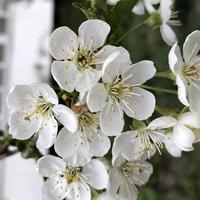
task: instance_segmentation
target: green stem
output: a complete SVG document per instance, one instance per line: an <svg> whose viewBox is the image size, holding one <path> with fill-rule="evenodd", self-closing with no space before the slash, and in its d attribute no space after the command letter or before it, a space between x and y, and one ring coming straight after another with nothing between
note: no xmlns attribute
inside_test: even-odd
<svg viewBox="0 0 200 200"><path fill-rule="evenodd" d="M91 8L95 8L96 4L96 0L91 0Z"/></svg>
<svg viewBox="0 0 200 200"><path fill-rule="evenodd" d="M147 89L152 90L158 93L166 93L173 94L177 94L177 91L176 90L161 88L156 87L145 85L141 85L141 87Z"/></svg>
<svg viewBox="0 0 200 200"><path fill-rule="evenodd" d="M157 72L155 75L155 77L160 78L165 78L169 79L173 81L175 81L176 77L175 76L170 70L168 70L161 72Z"/></svg>
<svg viewBox="0 0 200 200"><path fill-rule="evenodd" d="M144 22L140 23L135 26L134 26L128 31L121 36L114 44L117 45L124 40L127 36L133 32L134 32L140 28L144 25L146 24L146 19Z"/></svg>

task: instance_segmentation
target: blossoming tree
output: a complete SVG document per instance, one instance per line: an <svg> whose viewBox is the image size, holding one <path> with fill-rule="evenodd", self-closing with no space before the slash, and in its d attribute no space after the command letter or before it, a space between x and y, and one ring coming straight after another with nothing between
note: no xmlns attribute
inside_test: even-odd
<svg viewBox="0 0 200 200"><path fill-rule="evenodd" d="M195 30L186 37L182 54L176 36L171 26L181 24L177 19L177 13L173 8L173 0L91 0L84 3L74 3L74 7L81 10L88 19L81 24L77 34L68 27L64 26L57 28L49 38L49 50L54 59L51 68L51 73L58 86L54 88L44 83L38 83L30 85L16 85L7 96L7 104L11 111L9 122L9 133L15 140L26 140L25 142L40 150L54 146L54 155L42 155L38 152L37 156L29 155L37 159L38 172L43 176L45 181L42 191L44 200L136 200L138 193L137 188L147 183L153 171L153 167L148 161L157 151L160 155L164 148L174 157L180 157L183 151L193 151L193 143L199 142L200 124L200 58L199 54L200 46L200 30ZM145 60L135 63L131 60L128 50L119 45L127 36L136 31L144 24L152 28L159 27L164 42L172 46L168 56L170 72L162 72L163 76L175 81L177 87L177 91L144 84L158 73L153 61ZM184 108L178 113L160 111L160 117L155 117L153 113L157 106L156 98L149 90L156 92L163 92L175 94ZM126 18L130 12L141 15L147 12L149 16L146 20L122 34L118 35L118 27ZM28 150L27 145L23 150Z"/></svg>

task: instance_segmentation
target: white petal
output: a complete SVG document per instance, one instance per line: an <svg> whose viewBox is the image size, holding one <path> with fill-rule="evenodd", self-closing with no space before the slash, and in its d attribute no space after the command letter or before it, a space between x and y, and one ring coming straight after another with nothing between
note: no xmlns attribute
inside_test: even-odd
<svg viewBox="0 0 200 200"><path fill-rule="evenodd" d="M64 125L64 127L68 129L71 132L75 132L77 130L78 124L78 120L75 114L71 109L66 106L59 104L57 105L55 105L52 109L54 113L55 116L60 123Z"/></svg>
<svg viewBox="0 0 200 200"><path fill-rule="evenodd" d="M94 156L99 157L103 157L109 150L111 145L110 142L109 138L103 133L100 131L96 132L94 131L93 133L89 133L92 135L90 140L89 143L89 153L92 158Z"/></svg>
<svg viewBox="0 0 200 200"><path fill-rule="evenodd" d="M81 49L84 50L91 50L93 51L102 46L103 46L104 42L105 42L106 38L110 31L110 25L105 22L101 20L95 19L91 19L93 20L88 20L84 22L80 25L79 30L78 30L82 45L81 44Z"/></svg>
<svg viewBox="0 0 200 200"><path fill-rule="evenodd" d="M129 67L131 63L131 61L129 53L126 49L122 47L118 47L116 51L109 56L105 61L103 65L102 70L103 73L102 78L104 83L109 83L113 81L117 76L124 73Z"/></svg>
<svg viewBox="0 0 200 200"><path fill-rule="evenodd" d="M76 76L78 72L78 70L74 64L73 62L65 60L66 61L54 61L51 68L51 72L53 77L60 87L69 92L72 92L74 90L76 82Z"/></svg>
<svg viewBox="0 0 200 200"><path fill-rule="evenodd" d="M54 144L56 137L58 129L58 125L56 119L55 121L54 117L50 117L46 119L42 122L42 124L38 133L38 137L36 145L38 149L42 148L41 149L45 148L49 148Z"/></svg>
<svg viewBox="0 0 200 200"><path fill-rule="evenodd" d="M151 4L157 4L161 2L161 0L149 0Z"/></svg>
<svg viewBox="0 0 200 200"><path fill-rule="evenodd" d="M183 46L183 56L186 63L189 63L198 53L200 49L200 32L199 30L195 30L197 31L193 31L191 34L190 33L187 37Z"/></svg>
<svg viewBox="0 0 200 200"><path fill-rule="evenodd" d="M106 168L102 162L96 159L92 159L89 163L84 166L82 171L81 174L82 175L86 178L86 182L91 186L96 189L102 189L106 188L108 180L108 175L106 169Z"/></svg>
<svg viewBox="0 0 200 200"><path fill-rule="evenodd" d="M73 133L72 133L66 130L68 129L62 128L58 135L54 146L56 153L60 156L64 158L68 158L70 156L76 151L79 146L81 141L80 140L77 132Z"/></svg>
<svg viewBox="0 0 200 200"><path fill-rule="evenodd" d="M182 153L182 150L176 146L172 137L170 135L165 141L165 146L167 150L172 156L176 157L180 157Z"/></svg>
<svg viewBox="0 0 200 200"><path fill-rule="evenodd" d="M171 11L172 13L171 9L171 5L172 7L173 1L171 0L161 0L160 5L160 11L161 17L163 22L165 23L169 20L171 16Z"/></svg>
<svg viewBox="0 0 200 200"><path fill-rule="evenodd" d="M128 132L122 133L121 135L115 138L112 149L112 164L115 165L115 162L120 155L122 155L127 154L124 152L131 150L132 143L131 145L132 138L133 139L134 139L136 135L135 136L134 132L130 131Z"/></svg>
<svg viewBox="0 0 200 200"><path fill-rule="evenodd" d="M117 103L119 102L114 103L110 103L108 102L103 108L100 113L100 125L101 129L105 134L110 136L115 135L119 135L123 129L124 125L123 110L122 112L121 106Z"/></svg>
<svg viewBox="0 0 200 200"><path fill-rule="evenodd" d="M91 87L93 87L99 80L101 78L102 72L92 68L88 68L90 69L86 69L82 71L79 71L78 75L77 73L76 82L76 90L80 92L85 92L91 89Z"/></svg>
<svg viewBox="0 0 200 200"><path fill-rule="evenodd" d="M156 68L154 67L154 63L152 61L144 60L145 61L141 61L131 66L131 68L128 68L130 69L126 71L124 77L132 76L125 82L131 85L137 85L142 84L153 77L154 76L156 72Z"/></svg>
<svg viewBox="0 0 200 200"><path fill-rule="evenodd" d="M131 163L129 163L129 165L134 167L139 170L135 170L130 178L132 183L133 184L141 186L146 184L148 181L150 177L153 172L153 168L151 164L147 162L142 160L137 160L139 161L134 161Z"/></svg>
<svg viewBox="0 0 200 200"><path fill-rule="evenodd" d="M165 24L162 24L160 27L161 34L164 41L170 46L172 46L177 40L176 36L174 32L169 25Z"/></svg>
<svg viewBox="0 0 200 200"><path fill-rule="evenodd" d="M144 4L145 7L148 12L149 14L150 12L150 14L155 12L156 10L152 4L153 4L157 3L155 2L152 3L151 0L143 0Z"/></svg>
<svg viewBox="0 0 200 200"><path fill-rule="evenodd" d="M42 190L43 199L46 200L63 200L66 196L66 192L67 184L65 180L56 175L54 175L48 179L44 184Z"/></svg>
<svg viewBox="0 0 200 200"><path fill-rule="evenodd" d="M165 116L157 118L150 122L147 128L152 129L150 130L163 129L168 128L174 126L177 122L178 121L174 118L169 116Z"/></svg>
<svg viewBox="0 0 200 200"><path fill-rule="evenodd" d="M142 2L143 1L140 1L133 7L132 12L133 12L138 15L143 15L145 12L144 6Z"/></svg>
<svg viewBox="0 0 200 200"><path fill-rule="evenodd" d="M91 193L90 188L86 183L81 181L82 182L75 182L68 185L67 192L66 194L67 200L91 200Z"/></svg>
<svg viewBox="0 0 200 200"><path fill-rule="evenodd" d="M123 109L128 116L139 120L143 120L146 119L152 115L154 111L155 107L155 99L154 95L146 90L142 89L143 88L134 87L133 90L134 93L136 93L136 95L133 95L129 97L124 97L124 100L119 103L122 105Z"/></svg>
<svg viewBox="0 0 200 200"><path fill-rule="evenodd" d="M55 92L48 84L44 83L35 83L30 86L36 91L34 92L38 94L38 97L42 96L47 102L54 104L58 104L58 98L56 93Z"/></svg>
<svg viewBox="0 0 200 200"><path fill-rule="evenodd" d="M28 110L32 109L32 108L36 103L37 99L34 95L34 92L31 86L27 85L17 85L13 88L12 88L7 96L7 99L6 99L8 107L13 110L20 110L18 109Z"/></svg>
<svg viewBox="0 0 200 200"><path fill-rule="evenodd" d="M74 54L77 50L78 49L77 36L72 30L67 27L65 27L64 26L56 29L51 35L49 41L49 50L51 54L55 59L60 60L68 59L72 58Z"/></svg>
<svg viewBox="0 0 200 200"><path fill-rule="evenodd" d="M100 111L105 104L107 99L107 92L104 85L100 83L98 83L92 87L88 93L87 99L87 103L88 107L89 108L91 112L96 112Z"/></svg>
<svg viewBox="0 0 200 200"><path fill-rule="evenodd" d="M179 148L184 151L192 151L193 149L193 143L195 139L195 136L191 130L185 126L181 124L176 124L178 125L174 126L173 133L173 138L174 142L177 146Z"/></svg>
<svg viewBox="0 0 200 200"><path fill-rule="evenodd" d="M168 56L169 64L171 70L175 75L176 73L176 72L181 70L182 69L184 64L183 63L182 55L181 54L180 49L177 43L175 43L171 49Z"/></svg>
<svg viewBox="0 0 200 200"><path fill-rule="evenodd" d="M198 129L200 128L200 118L199 114L191 112L187 112L187 113L182 114L179 119L179 123L180 123L189 127L195 128Z"/></svg>
<svg viewBox="0 0 200 200"><path fill-rule="evenodd" d="M9 134L12 134L13 138L15 138L21 140L25 140L29 138L34 134L37 133L41 125L43 119L40 117L36 117L29 119L31 120L25 119L27 118L27 114L21 111L15 111L11 116L9 122L10 127L9 130Z"/></svg>
<svg viewBox="0 0 200 200"><path fill-rule="evenodd" d="M38 160L37 164L38 166L38 170L41 175L45 177L49 177L54 174L60 171L64 171L66 167L66 165L64 161L60 158L55 156L49 155L45 155L47 156L44 156Z"/></svg>
<svg viewBox="0 0 200 200"><path fill-rule="evenodd" d="M188 101L190 106L190 110L194 112L198 112L200 113L200 89L199 90L198 86L196 86L190 85L188 89ZM200 85L199 83L195 83L198 84Z"/></svg>
<svg viewBox="0 0 200 200"><path fill-rule="evenodd" d="M108 4L113 6L114 5L119 1L121 0L107 0L107 2Z"/></svg>
<svg viewBox="0 0 200 200"><path fill-rule="evenodd" d="M178 97L182 104L186 105L184 106L189 106L189 104L187 98L187 93L188 93L186 85L184 82L184 81L181 76L177 74L176 79L176 83L178 87Z"/></svg>

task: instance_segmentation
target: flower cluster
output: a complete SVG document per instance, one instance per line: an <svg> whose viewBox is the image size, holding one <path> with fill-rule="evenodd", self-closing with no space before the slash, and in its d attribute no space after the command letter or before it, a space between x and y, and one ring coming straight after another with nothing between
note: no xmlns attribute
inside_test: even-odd
<svg viewBox="0 0 200 200"><path fill-rule="evenodd" d="M46 155L38 160L38 172L47 179L42 190L44 200L76 200L104 199L109 200L130 200L137 199L137 186L145 185L153 171L152 165L146 161L157 152L161 153L163 146L174 156L180 156L182 151L193 151L193 144L198 141L200 130L200 108L198 103L200 99L200 77L199 64L200 32L196 31L189 35L185 42L183 51L184 61L181 56L178 45L174 44L169 54L169 62L170 68L176 76L176 82L178 86L178 97L185 106L189 106L190 111L183 113L177 118L170 116L162 116L153 120L149 119L154 112L156 103L154 95L143 88L143 84L155 75L156 69L152 61L144 60L133 64L126 48L109 45L104 45L110 30L109 24L100 20L94 19L83 22L78 29L78 35L67 27L60 27L53 32L49 40L49 51L55 59L51 67L51 72L54 79L60 87L61 95L57 93L46 84L40 83L29 85L18 85L11 90L7 97L7 104L12 112L9 121L9 132L15 139L24 140L31 138L37 140L36 144L38 149L49 148L53 145L58 156ZM150 2L145 0L138 3L146 6L157 1ZM168 22L164 21L161 30L165 29ZM129 127L126 119L134 123ZM162 11L162 0L160 12Z"/></svg>

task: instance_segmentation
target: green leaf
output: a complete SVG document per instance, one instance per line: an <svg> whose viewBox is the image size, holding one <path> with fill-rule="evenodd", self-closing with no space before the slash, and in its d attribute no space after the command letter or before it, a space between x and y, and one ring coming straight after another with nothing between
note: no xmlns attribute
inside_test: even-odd
<svg viewBox="0 0 200 200"><path fill-rule="evenodd" d="M127 19L128 15L130 14L133 7L137 4L138 0L120 0L111 10L108 15L107 18L108 23L110 24L112 29L114 30Z"/></svg>
<svg viewBox="0 0 200 200"><path fill-rule="evenodd" d="M98 18L95 13L96 11L96 10L92 8L88 8L81 3L77 2L73 2L75 3L72 3L73 7L80 10L86 17L87 19L91 19Z"/></svg>

